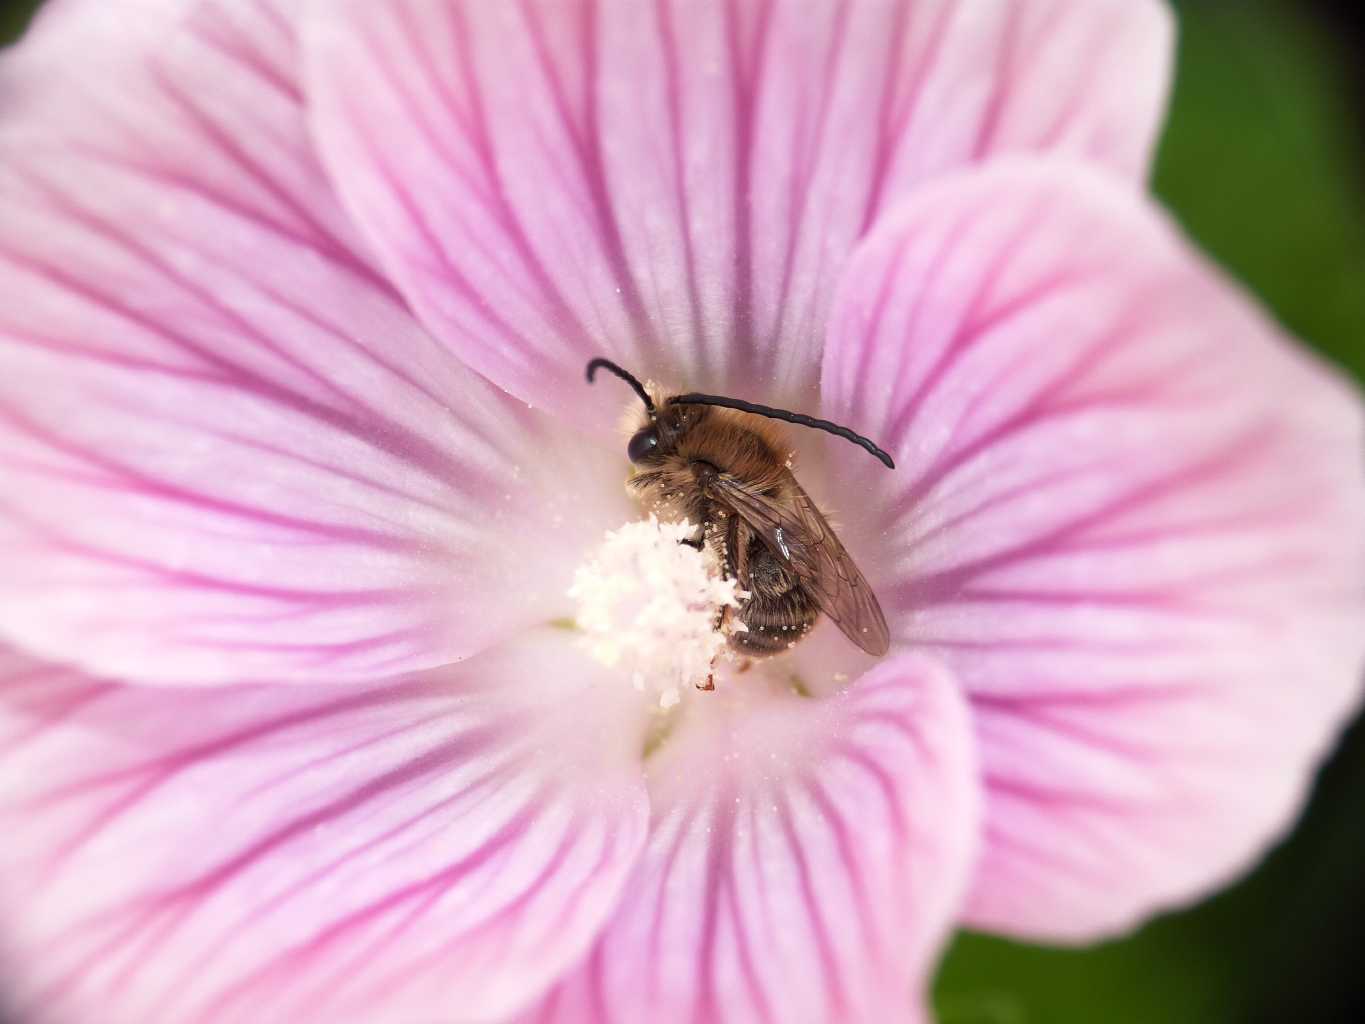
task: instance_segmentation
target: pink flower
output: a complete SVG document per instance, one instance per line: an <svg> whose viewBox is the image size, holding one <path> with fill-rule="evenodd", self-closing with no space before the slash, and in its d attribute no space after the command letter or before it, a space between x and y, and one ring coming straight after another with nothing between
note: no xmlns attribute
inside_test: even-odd
<svg viewBox="0 0 1365 1024"><path fill-rule="evenodd" d="M1160 5L1130 0L807 2L303 0L59 0L0 66L0 637L0 968L25 1022L346 1021L880 1021L922 1019L921 987L953 922L1044 940L1087 940L1204 893L1247 865L1290 822L1317 759L1357 696L1365 650L1365 492L1361 403L1190 249L1139 193L1164 94L1171 30ZM643 375L846 422L893 452L895 472L825 434L793 431L799 480L829 512L886 610L894 645L884 660L865 658L827 624L791 652L665 708L583 647L569 587L610 531L639 519L615 422L634 399L616 383L583 384L583 362L602 354Z"/></svg>

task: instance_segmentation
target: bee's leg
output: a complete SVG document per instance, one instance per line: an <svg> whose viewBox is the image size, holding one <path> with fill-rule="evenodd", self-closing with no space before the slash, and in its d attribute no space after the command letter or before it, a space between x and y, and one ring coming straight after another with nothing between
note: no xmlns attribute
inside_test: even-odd
<svg viewBox="0 0 1365 1024"><path fill-rule="evenodd" d="M708 673L705 683L700 683L695 684L698 690L707 691L715 691L714 676L714 668L716 659L712 658L711 669Z"/></svg>
<svg viewBox="0 0 1365 1024"><path fill-rule="evenodd" d="M696 532L696 537L686 537L681 539L678 543L683 543L692 549L700 551L706 547L706 527L702 526Z"/></svg>
<svg viewBox="0 0 1365 1024"><path fill-rule="evenodd" d="M722 547L724 554L724 573L727 578L736 580L743 584L740 561L742 553L739 532L740 520L737 514L730 512L724 518L725 537Z"/></svg>
<svg viewBox="0 0 1365 1024"><path fill-rule="evenodd" d="M749 658L742 658L739 663L735 673L740 674L747 672L753 665L753 660Z"/></svg>
<svg viewBox="0 0 1365 1024"><path fill-rule="evenodd" d="M714 676L714 667L716 659L713 658L711 664L712 671L708 673L707 679L704 684L700 683L697 684L697 689L705 691L715 691ZM726 606L721 608L717 615L714 625L715 630L721 630L723 627L731 610L730 606Z"/></svg>

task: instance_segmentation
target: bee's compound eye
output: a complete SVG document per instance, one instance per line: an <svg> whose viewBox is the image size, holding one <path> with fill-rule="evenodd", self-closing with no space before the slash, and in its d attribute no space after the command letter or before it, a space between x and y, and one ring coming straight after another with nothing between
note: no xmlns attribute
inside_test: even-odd
<svg viewBox="0 0 1365 1024"><path fill-rule="evenodd" d="M635 433L631 438L628 445L628 457L632 463L639 463L657 450L660 442L657 430L653 427L648 427Z"/></svg>

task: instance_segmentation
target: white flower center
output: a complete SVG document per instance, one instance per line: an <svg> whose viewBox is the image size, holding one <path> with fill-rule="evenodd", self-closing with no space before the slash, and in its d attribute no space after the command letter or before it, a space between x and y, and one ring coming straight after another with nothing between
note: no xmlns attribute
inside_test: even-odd
<svg viewBox="0 0 1365 1024"><path fill-rule="evenodd" d="M648 521L633 522L607 534L603 543L576 574L568 595L578 600L577 626L584 632L583 643L593 658L623 671L634 687L667 708L677 703L686 690L707 681L715 658L725 650L726 637L717 627L724 607L738 607L740 593L734 581L722 578L714 556L682 542L694 536L698 528L687 522L662 524L652 515Z"/></svg>

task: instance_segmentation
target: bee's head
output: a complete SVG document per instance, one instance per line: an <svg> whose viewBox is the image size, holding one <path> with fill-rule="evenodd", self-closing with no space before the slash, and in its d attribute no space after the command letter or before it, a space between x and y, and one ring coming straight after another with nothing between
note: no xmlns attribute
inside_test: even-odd
<svg viewBox="0 0 1365 1024"><path fill-rule="evenodd" d="M628 443L627 452L630 461L637 466L655 465L666 457L675 453L682 438L694 424L704 416L704 410L697 407L676 404L670 399L665 399L661 405L648 411L646 420L632 435Z"/></svg>
<svg viewBox="0 0 1365 1024"><path fill-rule="evenodd" d="M631 435L626 452L631 463L638 466L655 464L675 450L678 439L686 426L684 410L665 402L658 406L638 379L622 368L608 360L597 358L587 363L587 380L591 383L598 368L605 369L627 382L645 405L643 424Z"/></svg>

